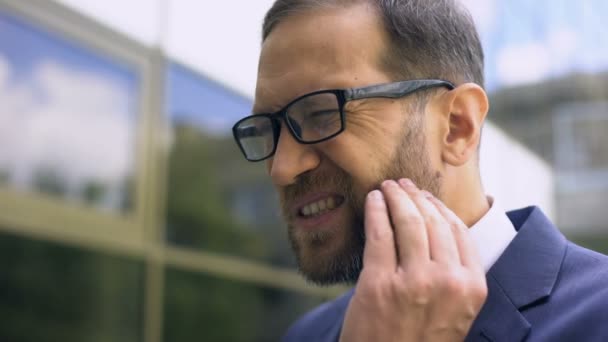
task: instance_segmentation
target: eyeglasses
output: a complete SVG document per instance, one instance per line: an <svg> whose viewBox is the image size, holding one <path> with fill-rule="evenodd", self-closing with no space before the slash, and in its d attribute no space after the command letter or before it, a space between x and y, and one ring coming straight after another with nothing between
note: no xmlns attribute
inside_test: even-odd
<svg viewBox="0 0 608 342"><path fill-rule="evenodd" d="M301 144L314 144L328 140L336 136L345 130L345 123L344 106L348 101L370 98L400 98L411 94L415 92L437 87L445 87L451 90L456 87L449 81L428 79L430 80L414 80L368 86L359 88L323 90L310 93L297 98L275 113L265 113L248 116L238 121L233 127L233 134L236 142L247 160L254 162L266 159L274 155L278 142L281 126L281 119L285 122L291 135Z"/></svg>

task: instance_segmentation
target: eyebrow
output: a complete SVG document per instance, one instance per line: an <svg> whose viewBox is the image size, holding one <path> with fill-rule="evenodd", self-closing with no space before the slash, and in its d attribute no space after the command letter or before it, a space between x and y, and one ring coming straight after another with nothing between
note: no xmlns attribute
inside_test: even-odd
<svg viewBox="0 0 608 342"><path fill-rule="evenodd" d="M342 89L340 88L322 88L320 89L313 90L306 92L304 92L288 98L283 104L279 105L273 105L267 106L269 105L258 106L255 101L250 114L250 115L263 114L268 114L275 113L284 108L288 104L292 102L296 99L303 96L314 92L319 91L334 89ZM257 106L265 110L255 110ZM272 98L276 98L276 96Z"/></svg>

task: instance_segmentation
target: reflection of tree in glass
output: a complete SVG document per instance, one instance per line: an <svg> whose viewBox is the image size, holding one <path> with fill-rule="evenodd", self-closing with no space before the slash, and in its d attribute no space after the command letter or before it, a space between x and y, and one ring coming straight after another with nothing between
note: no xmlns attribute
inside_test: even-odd
<svg viewBox="0 0 608 342"><path fill-rule="evenodd" d="M290 247L287 241L287 234L285 224L281 217L276 192L267 173L264 163L255 163L247 162L242 156L231 135L222 137L214 135L212 139L208 137L210 162L208 163L216 168L217 181L222 190L224 205L232 220L245 230L253 232L264 240L266 248L262 261L268 262L278 266L287 267L295 267L295 261Z"/></svg>
<svg viewBox="0 0 608 342"><path fill-rule="evenodd" d="M0 184L8 184L10 181L10 173L9 171L4 169L0 169Z"/></svg>
<svg viewBox="0 0 608 342"><path fill-rule="evenodd" d="M34 188L40 192L61 197L67 193L68 187L63 175L63 174L53 167L42 165L37 168L34 173L33 180Z"/></svg>
<svg viewBox="0 0 608 342"><path fill-rule="evenodd" d="M94 181L88 181L84 186L82 192L83 197L86 202L92 204L98 204L103 198L106 192L106 189L103 183Z"/></svg>
<svg viewBox="0 0 608 342"><path fill-rule="evenodd" d="M167 209L168 239L177 244L206 249L217 252L234 253L250 257L263 258L270 248L265 244L263 237L253 231L246 229L233 218L227 204L226 191L221 182L222 163L213 150L225 142L212 138L206 137L197 129L183 125L175 127L175 138L169 162L168 194Z"/></svg>
<svg viewBox="0 0 608 342"><path fill-rule="evenodd" d="M133 179L131 176L125 178L121 184L112 184L100 179L91 178L82 180L76 183L71 183L67 171L59 167L42 164L35 169L32 180L32 186L33 190L49 195L62 198L66 200L80 204L84 204L99 209L108 209L112 211L122 211L124 212L133 207L132 199L132 195L134 191L132 187ZM0 184L3 184L1 170L0 172Z"/></svg>
<svg viewBox="0 0 608 342"><path fill-rule="evenodd" d="M293 265L283 226L277 214L276 197L266 175L263 164L254 164L244 161L231 137L212 136L206 135L197 128L187 124L175 124L174 137L169 163L167 214L167 232L169 241L179 245L214 252L224 253L274 264ZM164 341L277 341L291 322L298 316L319 302L319 300L286 291L260 287L250 284L174 270L166 272Z"/></svg>
<svg viewBox="0 0 608 342"><path fill-rule="evenodd" d="M167 275L165 309L164 341L211 341L254 342L278 341L292 321L304 312L319 304L321 300L283 290L264 288L250 284L224 279L172 270L168 270Z"/></svg>
<svg viewBox="0 0 608 342"><path fill-rule="evenodd" d="M141 341L141 328L142 316L141 309L142 279L143 271L141 263L47 243L18 238L8 235L0 235L0 318L0 341L38 342L42 341L117 342L134 342Z"/></svg>
<svg viewBox="0 0 608 342"><path fill-rule="evenodd" d="M135 207L134 196L136 192L135 183L135 179L132 173L128 173L123 179L120 186L119 185L121 195L118 201L118 208L122 209L123 212L127 212L131 210Z"/></svg>

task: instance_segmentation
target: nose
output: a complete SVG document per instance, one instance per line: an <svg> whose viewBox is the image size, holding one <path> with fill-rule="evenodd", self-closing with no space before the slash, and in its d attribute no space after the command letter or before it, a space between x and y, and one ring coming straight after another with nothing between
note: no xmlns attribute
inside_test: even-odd
<svg viewBox="0 0 608 342"><path fill-rule="evenodd" d="M311 145L301 144L295 140L284 123L281 127L281 131L274 156L268 160L267 165L269 174L273 183L277 186L286 186L294 183L299 175L317 168L320 162L320 157L317 150Z"/></svg>

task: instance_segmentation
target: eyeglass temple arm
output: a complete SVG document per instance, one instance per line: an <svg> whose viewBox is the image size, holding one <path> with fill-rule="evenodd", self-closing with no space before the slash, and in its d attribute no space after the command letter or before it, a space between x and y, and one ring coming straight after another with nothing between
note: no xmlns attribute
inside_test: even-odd
<svg viewBox="0 0 608 342"><path fill-rule="evenodd" d="M441 86L446 87L451 90L455 88L453 84L447 81L439 80L415 80L411 81L406 81L387 84L373 85L368 87L347 89L345 91L345 101L376 97L399 98L407 95L413 92Z"/></svg>

